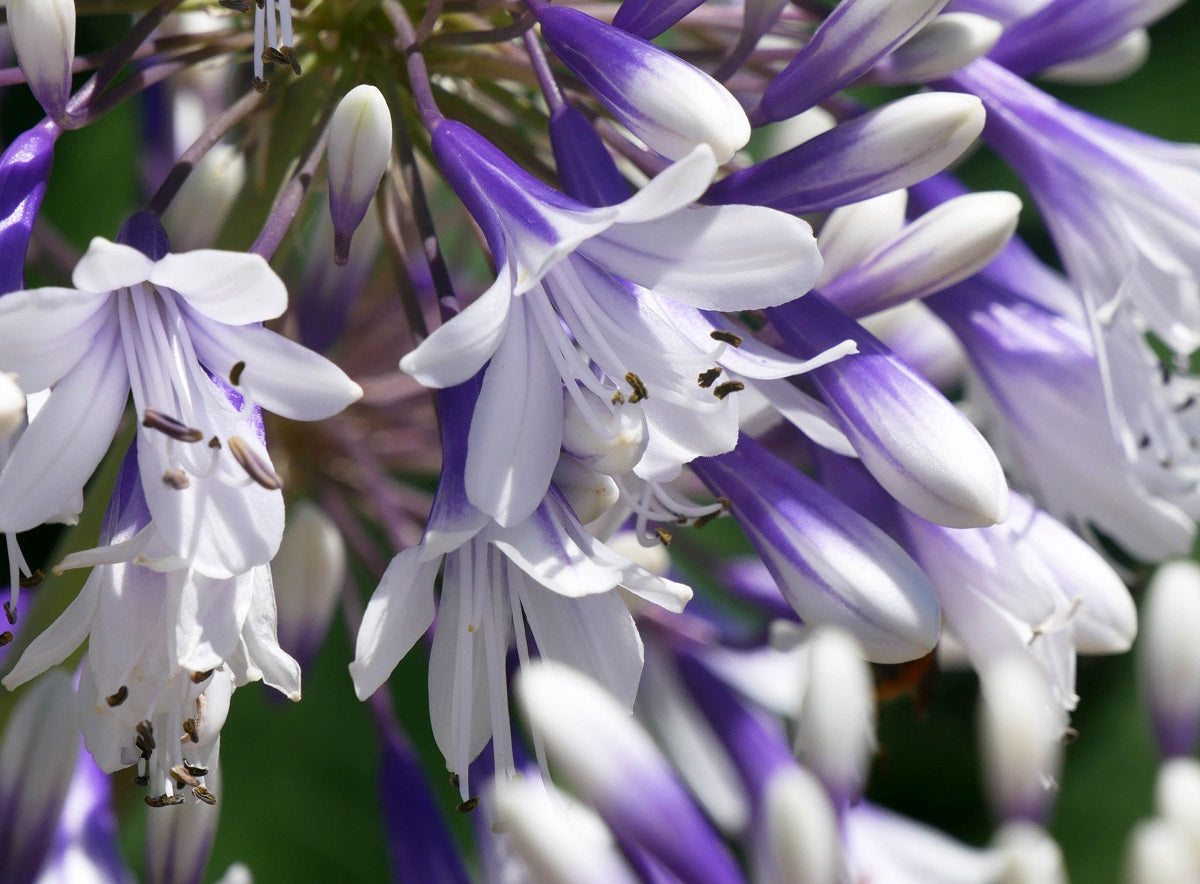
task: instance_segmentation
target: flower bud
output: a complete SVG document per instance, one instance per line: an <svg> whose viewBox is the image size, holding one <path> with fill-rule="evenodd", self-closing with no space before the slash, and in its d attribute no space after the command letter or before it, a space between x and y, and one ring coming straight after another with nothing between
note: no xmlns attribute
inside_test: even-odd
<svg viewBox="0 0 1200 884"><path fill-rule="evenodd" d="M55 143L62 130L52 121L43 121L15 138L0 157L0 279L0 294L23 289L25 256L50 175Z"/></svg>
<svg viewBox="0 0 1200 884"><path fill-rule="evenodd" d="M325 637L345 575L345 551L343 539L332 519L317 505L304 500L289 510L279 551L271 564L278 614L278 634L280 646L303 664L313 658Z"/></svg>
<svg viewBox="0 0 1200 884"><path fill-rule="evenodd" d="M1155 806L1159 815L1187 834L1196 857L1200 862L1200 764L1194 758L1179 758L1168 759L1160 766L1155 789Z"/></svg>
<svg viewBox="0 0 1200 884"><path fill-rule="evenodd" d="M652 149L673 161L684 158L699 144L708 144L719 164L727 162L750 138L750 125L741 106L723 86L703 72L645 40L601 22L584 13L568 7L546 5L536 9L543 36L553 51L618 119Z"/></svg>
<svg viewBox="0 0 1200 884"><path fill-rule="evenodd" d="M1129 884L1175 884L1200 880L1200 866L1187 834L1171 821L1160 819L1150 819L1139 823L1132 831L1127 843L1123 881Z"/></svg>
<svg viewBox="0 0 1200 884"><path fill-rule="evenodd" d="M641 408L630 406L610 408L595 395L587 391L579 391L592 407L590 421L573 397L564 392L563 450L589 469L609 476L618 476L631 471L643 455L648 441L645 417Z"/></svg>
<svg viewBox="0 0 1200 884"><path fill-rule="evenodd" d="M804 768L791 766L776 773L766 785L764 800L765 830L760 872L756 880L773 884L787 884L791 882L831 882L840 880L842 862L836 814L821 782Z"/></svg>
<svg viewBox="0 0 1200 884"><path fill-rule="evenodd" d="M853 638L839 629L819 629L809 641L808 682L797 723L795 746L797 756L820 777L833 798L840 803L854 801L861 793L876 745L874 687L870 669L862 657L862 650Z"/></svg>
<svg viewBox="0 0 1200 884"><path fill-rule="evenodd" d="M1005 820L1023 820L1040 824L1049 811L1062 763L1062 738L1066 720L1061 705L1055 701L1045 677L1032 661L1023 656L1011 654L992 663L981 672L981 703L979 709L979 730L982 742L983 773L990 802L998 817Z"/></svg>
<svg viewBox="0 0 1200 884"><path fill-rule="evenodd" d="M1150 46L1149 36L1145 28L1138 28L1128 33L1118 42L1087 56L1048 68L1039 74L1040 79L1069 84L1096 85L1112 82L1122 79L1138 70L1148 58Z"/></svg>
<svg viewBox="0 0 1200 884"><path fill-rule="evenodd" d="M159 808L147 815L147 828L145 842L145 880L150 884L189 884L203 880L213 843L220 814L220 805L207 803L188 796L184 803L177 806ZM209 771L204 777L204 788L217 795L221 795L221 781L217 752L215 747L202 765Z"/></svg>
<svg viewBox="0 0 1200 884"><path fill-rule="evenodd" d="M571 458L559 458L552 477L553 484L561 491L582 524L590 523L608 511L619 498L619 489L612 478L587 468Z"/></svg>
<svg viewBox="0 0 1200 884"><path fill-rule="evenodd" d="M383 95L376 87L364 84L353 88L339 103L330 121L330 136L327 150L330 209L335 229L335 262L344 265L349 259L351 237L363 218L386 170L391 153L392 139L392 123L389 109Z"/></svg>
<svg viewBox="0 0 1200 884"><path fill-rule="evenodd" d="M970 13L949 13L937 17L878 65L875 72L877 79L887 83L927 83L950 75L972 61L986 54L995 44L1003 32L1003 24L982 15Z"/></svg>
<svg viewBox="0 0 1200 884"><path fill-rule="evenodd" d="M998 879L1005 884L1067 884L1068 880L1062 850L1056 842L1042 827L1028 823L1011 823L998 830L993 845L1003 860L1003 875Z"/></svg>
<svg viewBox="0 0 1200 884"><path fill-rule="evenodd" d="M66 116L66 107L71 91L71 73L74 60L76 14L74 0L9 0L7 7L7 20L18 62L29 86L49 117L61 123Z"/></svg>
<svg viewBox="0 0 1200 884"><path fill-rule="evenodd" d="M17 376L13 374L0 372L0 443L12 437L21 427L24 423L26 414L26 398L24 393L17 382Z"/></svg>
<svg viewBox="0 0 1200 884"><path fill-rule="evenodd" d="M1160 749L1167 756L1184 756L1190 754L1195 744L1200 716L1200 643L1195 639L1200 632L1200 566L1189 560L1178 560L1162 566L1151 581L1143 603L1142 634L1139 644L1139 667L1143 702L1147 704Z"/></svg>
<svg viewBox="0 0 1200 884"><path fill-rule="evenodd" d="M217 144L208 151L195 167L162 217L162 223L169 235L172 251L181 252L213 246L245 181L246 171L244 154L231 145Z"/></svg>

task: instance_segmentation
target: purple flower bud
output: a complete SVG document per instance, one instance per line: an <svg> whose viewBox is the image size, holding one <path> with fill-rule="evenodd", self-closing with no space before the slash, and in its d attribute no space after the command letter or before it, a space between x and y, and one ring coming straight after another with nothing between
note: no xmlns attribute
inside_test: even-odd
<svg viewBox="0 0 1200 884"><path fill-rule="evenodd" d="M335 262L340 265L349 261L351 237L363 218L386 170L391 153L392 127L390 112L382 93L374 86L364 84L353 88L339 103L330 122L330 135L327 153L330 184L330 210L335 230Z"/></svg>
<svg viewBox="0 0 1200 884"><path fill-rule="evenodd" d="M623 0L613 19L614 26L646 40L652 40L682 19L700 5L704 0Z"/></svg>
<svg viewBox="0 0 1200 884"><path fill-rule="evenodd" d="M55 143L61 131L55 123L46 120L17 137L0 156L0 262L0 293L24 289L23 274L25 255L49 177Z"/></svg>

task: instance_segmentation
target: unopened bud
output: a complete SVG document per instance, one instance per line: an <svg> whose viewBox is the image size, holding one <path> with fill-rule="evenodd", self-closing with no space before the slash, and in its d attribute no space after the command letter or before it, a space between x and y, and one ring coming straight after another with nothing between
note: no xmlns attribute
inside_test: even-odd
<svg viewBox="0 0 1200 884"><path fill-rule="evenodd" d="M1187 834L1196 857L1200 862L1200 764L1194 758L1176 758L1165 761L1159 770L1155 790L1155 806L1159 815Z"/></svg>
<svg viewBox="0 0 1200 884"><path fill-rule="evenodd" d="M804 768L794 766L782 769L768 782L764 795L765 841L758 880L775 884L791 882L832 882L840 880L842 862L836 812L821 782Z"/></svg>
<svg viewBox="0 0 1200 884"><path fill-rule="evenodd" d="M1152 579L1145 597L1142 618L1142 633L1139 643L1139 666L1143 701L1147 704L1161 751L1168 756L1189 755L1195 744L1200 716L1200 643L1195 639L1200 632L1200 565L1188 560L1180 560L1163 565Z"/></svg>
<svg viewBox="0 0 1200 884"><path fill-rule="evenodd" d="M648 442L645 418L641 408L628 404L611 409L596 396L585 390L580 393L590 405L590 421L573 398L564 392L564 417L562 447L565 452L590 469L606 475L617 476L631 471L641 458Z"/></svg>
<svg viewBox="0 0 1200 884"><path fill-rule="evenodd" d="M351 237L363 219L388 165L392 143L392 123L389 109L383 95L376 87L364 84L353 88L340 102L332 117L327 151L330 207L335 229L335 262L344 265L349 259Z"/></svg>
<svg viewBox="0 0 1200 884"><path fill-rule="evenodd" d="M571 458L560 458L555 468L552 479L555 485L562 493L582 523L590 523L608 511L619 498L619 490L613 478L589 469Z"/></svg>
<svg viewBox="0 0 1200 884"><path fill-rule="evenodd" d="M1138 70L1148 58L1150 43L1149 36L1145 28L1137 28L1126 34L1121 40L1093 54L1054 66L1039 73L1038 78L1062 83L1092 85L1104 84L1123 79Z"/></svg>
<svg viewBox="0 0 1200 884"><path fill-rule="evenodd" d="M167 231L174 253L213 247L233 205L245 182L246 169L244 155L232 145L218 144L210 149L195 167L162 217L162 224Z"/></svg>
<svg viewBox="0 0 1200 884"><path fill-rule="evenodd" d="M1003 859L1003 874L996 880L1001 884L1067 884L1068 879L1061 849L1055 840L1041 827L1030 823L1012 823L1003 827L997 834L994 840L995 848Z"/></svg>
<svg viewBox="0 0 1200 884"><path fill-rule="evenodd" d="M1188 835L1173 822L1162 819L1154 819L1141 822L1131 832L1127 845L1123 880L1128 884L1175 884L1200 880L1200 864L1192 848Z"/></svg>
<svg viewBox="0 0 1200 884"><path fill-rule="evenodd" d="M48 116L60 122L66 117L66 107L71 91L71 73L74 59L76 14L74 0L9 0L7 7L7 20L18 62L29 86Z"/></svg>
<svg viewBox="0 0 1200 884"><path fill-rule="evenodd" d="M924 83L950 76L962 67L987 53L995 44L1003 32L1003 24L982 15L967 13L949 13L937 17L876 67L876 77L884 83Z"/></svg>
<svg viewBox="0 0 1200 884"><path fill-rule="evenodd" d="M290 508L279 552L271 565L278 609L278 634L281 647L302 662L312 659L326 634L345 575L345 549L342 537L335 524L321 508L304 500Z"/></svg>

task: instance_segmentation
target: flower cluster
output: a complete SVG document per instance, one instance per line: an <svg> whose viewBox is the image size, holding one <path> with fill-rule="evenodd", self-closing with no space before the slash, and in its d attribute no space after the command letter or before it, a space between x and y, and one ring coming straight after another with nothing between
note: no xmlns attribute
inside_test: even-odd
<svg viewBox="0 0 1200 884"><path fill-rule="evenodd" d="M9 0L5 14L16 65L0 71L5 97L27 87L40 111L8 138L0 163L0 505L9 590L0 654L3 686L22 689L0 745L0 878L122 881L133 875L115 849L111 773L130 767L148 805L146 879L199 881L216 837L221 737L235 688L260 680L291 700L337 649L321 650L337 610L354 639L334 665L366 707L381 754L379 809L397 879L520 881L1061 881L1067 865L1048 828L1077 705L1077 657L1129 651L1139 628L1130 586L1192 548L1200 515L1200 380L1190 372L1200 333L1200 148L1163 142L1069 107L1031 81L1110 82L1145 60L1148 27L1176 4L1125 0L840 0L836 4L638 0L602 4L337 2L136 0L115 44L92 46L82 0ZM1129 880L1154 881L1156 856L1195 876L1200 773L1189 760L1200 725L1200 571L1178 560L1154 580L1139 661L1154 736L1164 756L1157 815L1130 838ZM868 797L882 702L930 702L938 672L963 668L978 678L979 765L996 836L985 848L961 843ZM144 120L120 223L77 236L44 201L59 145L87 142L111 113ZM968 190L956 167L979 144L1020 177L1050 237L1039 254L1016 235L1022 201L1009 192ZM442 812L480 807L471 859L459 854ZM455 793L435 793L420 761L430 751L444 758ZM91 569L72 599L62 597L77 569Z"/></svg>

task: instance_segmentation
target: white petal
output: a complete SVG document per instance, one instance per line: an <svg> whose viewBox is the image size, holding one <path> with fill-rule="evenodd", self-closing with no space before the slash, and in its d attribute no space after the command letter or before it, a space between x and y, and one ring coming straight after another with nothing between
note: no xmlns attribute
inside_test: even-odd
<svg viewBox="0 0 1200 884"><path fill-rule="evenodd" d="M3 684L7 689L12 690L65 660L81 645L91 629L99 596L101 573L97 571L92 573L76 597L56 620L35 638L3 680Z"/></svg>
<svg viewBox="0 0 1200 884"><path fill-rule="evenodd" d="M616 274L680 302L705 309L733 310L767 307L790 301L812 288L821 270L821 260L809 224L797 218L759 206L699 206L639 224L616 225L580 246L578 252Z"/></svg>
<svg viewBox="0 0 1200 884"><path fill-rule="evenodd" d="M622 578L620 570L598 558L595 553L603 546L583 529L575 518L555 496L551 494L531 518L511 528L496 531L487 538L524 572L550 590L571 598L608 591L617 586Z"/></svg>
<svg viewBox="0 0 1200 884"><path fill-rule="evenodd" d="M422 550L418 547L400 552L390 563L368 604L358 633L355 658L349 668L359 700L365 700L386 681L395 667L432 623L435 611L433 588L434 579L441 562L439 558L428 561L421 561Z"/></svg>
<svg viewBox="0 0 1200 884"><path fill-rule="evenodd" d="M469 432L465 479L467 495L471 503L506 527L516 524L530 515L545 495L561 447L563 415L561 377L522 302L514 314L508 329L485 374Z"/></svg>
<svg viewBox="0 0 1200 884"><path fill-rule="evenodd" d="M86 292L105 293L128 287L147 280L155 262L135 248L96 237L92 239L87 252L76 265L72 274L72 283L76 288Z"/></svg>
<svg viewBox="0 0 1200 884"><path fill-rule="evenodd" d="M244 621L242 635L247 658L258 671L263 682L284 694L289 700L296 701L300 699L301 670L299 664L279 646L277 635L277 614L270 570L264 566L254 571L252 600L249 612Z"/></svg>
<svg viewBox="0 0 1200 884"><path fill-rule="evenodd" d="M211 321L191 312L187 320L197 355L206 368L222 378L229 378L234 365L243 364L237 387L245 391L249 399L266 410L296 420L318 420L332 416L362 396L362 389L332 362L289 339L256 325L233 327Z"/></svg>
<svg viewBox="0 0 1200 884"><path fill-rule="evenodd" d="M506 331L513 292L512 266L503 265L495 282L467 308L434 331L425 341L401 360L399 368L427 387L440 388L455 386L474 376L500 345Z"/></svg>
<svg viewBox="0 0 1200 884"><path fill-rule="evenodd" d="M696 201L711 183L718 167L711 147L706 144L698 144L691 152L662 171L632 197L617 206L617 222L623 224L633 224L657 219L675 212Z"/></svg>
<svg viewBox="0 0 1200 884"><path fill-rule="evenodd" d="M229 325L243 325L279 317L286 309L288 297L285 285L263 257L255 254L206 249L176 254L168 254L154 264L148 278L151 283L175 291L194 309L211 318Z"/></svg>
<svg viewBox="0 0 1200 884"><path fill-rule="evenodd" d="M815 442L835 453L848 457L857 457L854 449L831 412L826 405L783 379L766 381L754 381L753 386L769 399L781 416Z"/></svg>
<svg viewBox="0 0 1200 884"><path fill-rule="evenodd" d="M181 667L194 671L206 671L220 666L237 649L242 625L247 613L251 596L253 575L249 573L228 579L214 579L192 574L181 581L178 617L175 626L176 660Z"/></svg>
<svg viewBox="0 0 1200 884"><path fill-rule="evenodd" d="M35 392L50 386L64 376L93 344L94 339L112 314L110 296L64 288L43 288L6 294L0 301L0 370L17 372L18 381L26 392Z"/></svg>
<svg viewBox="0 0 1200 884"><path fill-rule="evenodd" d="M106 330L54 390L45 405L17 443L0 478L0 526L9 531L26 530L67 511L110 445L130 390L125 363L114 327Z"/></svg>

